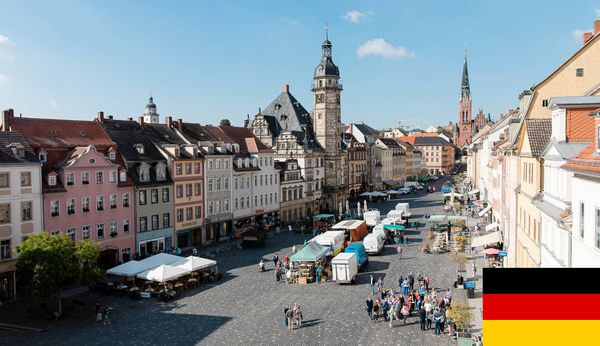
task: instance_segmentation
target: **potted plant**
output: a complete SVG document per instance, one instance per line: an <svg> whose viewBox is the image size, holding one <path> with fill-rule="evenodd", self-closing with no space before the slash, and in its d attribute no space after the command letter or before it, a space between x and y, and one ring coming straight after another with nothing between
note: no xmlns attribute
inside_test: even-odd
<svg viewBox="0 0 600 346"><path fill-rule="evenodd" d="M427 233L427 238L429 239L433 239L435 237L435 233L431 230L430 229Z"/></svg>
<svg viewBox="0 0 600 346"><path fill-rule="evenodd" d="M470 325L473 318L473 313L467 302L463 300L459 300L457 301L453 301L449 313L449 317L454 325L455 327L458 345L471 345Z"/></svg>
<svg viewBox="0 0 600 346"><path fill-rule="evenodd" d="M431 245L428 243L426 243L421 246L421 251L424 253L430 253L431 249Z"/></svg>

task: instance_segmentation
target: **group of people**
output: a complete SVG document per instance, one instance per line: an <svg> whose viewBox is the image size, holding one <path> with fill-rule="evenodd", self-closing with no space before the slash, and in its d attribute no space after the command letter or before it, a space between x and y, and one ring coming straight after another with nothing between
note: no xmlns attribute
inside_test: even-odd
<svg viewBox="0 0 600 346"><path fill-rule="evenodd" d="M399 291L387 290L383 287L384 282L381 276L376 281L371 273L370 280L371 295L367 297L364 308L370 319L377 323L382 316L385 321L388 321L391 328L394 320L402 320L405 325L410 317L418 317L422 331L433 329L436 334L443 334L447 327L449 336L454 334L454 325L451 320L451 308L452 294L450 288L443 295L439 295L434 288L430 291L429 286L430 285L428 276L419 274L415 277L411 272L407 277L399 276ZM376 294L375 300L371 297ZM419 288L415 288L418 282Z"/></svg>
<svg viewBox="0 0 600 346"><path fill-rule="evenodd" d="M295 325L300 326L303 319L303 315L301 307L298 303L294 303L293 307L286 305L283 310L284 316L284 322L286 326L287 326L289 330L293 330Z"/></svg>
<svg viewBox="0 0 600 346"><path fill-rule="evenodd" d="M112 309L110 306L101 304L98 301L95 305L94 309L96 317L96 322L103 322L104 325L110 325L111 323L110 316Z"/></svg>

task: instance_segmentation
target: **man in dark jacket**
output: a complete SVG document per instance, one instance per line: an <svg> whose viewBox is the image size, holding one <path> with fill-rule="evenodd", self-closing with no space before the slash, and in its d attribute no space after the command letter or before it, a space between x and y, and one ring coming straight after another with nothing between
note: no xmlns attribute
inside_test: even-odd
<svg viewBox="0 0 600 346"><path fill-rule="evenodd" d="M366 305L369 318L372 319L373 303L373 301L370 296L369 296L366 301Z"/></svg>
<svg viewBox="0 0 600 346"><path fill-rule="evenodd" d="M426 329L426 313L425 309L423 305L421 305L421 306L418 313L420 322L420 327L421 331L425 331Z"/></svg>
<svg viewBox="0 0 600 346"><path fill-rule="evenodd" d="M411 291L415 290L414 289L414 283L415 279L413 274L411 274L413 273L409 274L408 279L408 283Z"/></svg>

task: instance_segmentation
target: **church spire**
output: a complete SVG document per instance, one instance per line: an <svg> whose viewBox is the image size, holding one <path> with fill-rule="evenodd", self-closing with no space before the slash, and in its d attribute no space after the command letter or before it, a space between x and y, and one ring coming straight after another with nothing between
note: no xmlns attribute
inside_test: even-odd
<svg viewBox="0 0 600 346"><path fill-rule="evenodd" d="M461 91L461 99L466 98L470 98L470 87L468 74L467 59L466 50L465 52L463 70L462 76Z"/></svg>

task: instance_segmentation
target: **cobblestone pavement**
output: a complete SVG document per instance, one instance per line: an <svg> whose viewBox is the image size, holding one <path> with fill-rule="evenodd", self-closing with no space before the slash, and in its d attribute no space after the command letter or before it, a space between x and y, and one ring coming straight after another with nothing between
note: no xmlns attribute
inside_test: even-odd
<svg viewBox="0 0 600 346"><path fill-rule="evenodd" d="M354 285L339 285L331 282L301 286L275 282L272 262L267 261L267 272L257 273L256 265L261 257L269 260L275 252L282 258L290 252L291 245L300 243L311 237L288 233L282 233L269 240L266 248L235 250L217 255L220 270L227 273L220 282L188 291L180 299L164 304L153 299L138 301L117 297L104 298L115 308L110 326L93 323L93 316L89 315L89 320L75 326L65 323L42 333L19 331L0 331L0 344L9 345L42 344L97 345L102 344L153 345L158 344L181 345L229 345L234 344L257 345L273 344L290 345L333 345L348 344L371 345L445 345L455 343L447 336L435 336L432 331L421 332L416 317L410 318L408 326L396 321L391 329L386 322L371 322L362 308L369 292L368 279L369 273L383 277L386 287L397 287L399 275L423 273L429 276L433 287L444 289L450 287L455 277L454 265L448 261L448 255L424 255L419 250L425 234L422 230L419 234L411 235L412 241L404 250L402 260L398 259L393 246L388 245L382 255L371 257L366 272L360 274L358 283ZM401 201L409 201L414 217L441 212L441 194L437 193L404 197ZM283 306L297 302L302 306L305 319L301 327L289 332L283 322ZM384 215L399 201L395 200L368 206L378 208ZM455 291L454 298L465 298L464 291Z"/></svg>

